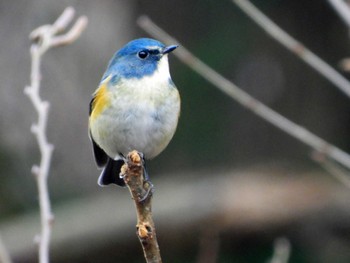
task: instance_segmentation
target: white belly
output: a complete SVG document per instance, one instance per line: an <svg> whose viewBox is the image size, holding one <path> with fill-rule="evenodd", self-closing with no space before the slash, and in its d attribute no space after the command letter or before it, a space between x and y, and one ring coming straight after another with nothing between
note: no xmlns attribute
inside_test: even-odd
<svg viewBox="0 0 350 263"><path fill-rule="evenodd" d="M125 156L132 150L136 150L143 153L145 158L149 159L155 157L167 146L174 134L176 129L180 108L180 101L177 89L169 86L167 82L162 85L145 85L143 80L142 85L137 85L140 80L136 80L132 86L128 80L128 85L122 85L117 87L111 99L111 106L102 112L100 116L95 119L93 123L90 123L90 129L93 138L100 147L112 158L119 158L121 154Z"/></svg>

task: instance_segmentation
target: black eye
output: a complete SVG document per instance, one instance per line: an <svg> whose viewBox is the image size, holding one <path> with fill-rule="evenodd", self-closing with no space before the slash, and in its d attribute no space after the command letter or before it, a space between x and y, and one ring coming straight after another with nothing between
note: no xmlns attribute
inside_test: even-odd
<svg viewBox="0 0 350 263"><path fill-rule="evenodd" d="M148 55L149 54L148 51L142 51L138 52L138 57L142 59L145 59Z"/></svg>

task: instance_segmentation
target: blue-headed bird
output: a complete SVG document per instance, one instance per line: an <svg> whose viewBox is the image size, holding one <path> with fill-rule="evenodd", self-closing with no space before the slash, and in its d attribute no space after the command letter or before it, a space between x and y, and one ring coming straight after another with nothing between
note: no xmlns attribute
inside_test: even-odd
<svg viewBox="0 0 350 263"><path fill-rule="evenodd" d="M93 93L93 97L90 103L89 120L89 135L92 142L94 155L97 166L103 169L98 181L99 185L115 184L121 186L126 186L120 175L120 170L128 153L133 150L140 152L145 159L152 159L164 150L174 135L177 126L180 110L180 97L178 91L173 82L169 73L168 54L177 48L177 45L166 46L162 43L153 39L143 38L131 41L113 55L96 91Z"/></svg>

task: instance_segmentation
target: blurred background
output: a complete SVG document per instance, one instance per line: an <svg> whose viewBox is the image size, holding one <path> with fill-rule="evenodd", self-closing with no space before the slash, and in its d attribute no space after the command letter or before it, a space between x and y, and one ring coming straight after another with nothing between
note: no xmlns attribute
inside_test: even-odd
<svg viewBox="0 0 350 263"><path fill-rule="evenodd" d="M144 13L201 59L247 92L283 115L345 151L350 152L350 100L325 79L272 39L229 0L204 0L200 1L168 0L139 1L45 0L19 1L1 0L0 5L0 203L0 236L14 262L37 262L36 246L33 240L40 230L36 184L30 168L40 160L37 143L29 128L37 117L33 107L23 90L30 82L29 33L38 26L54 22L66 6L73 6L79 15L86 15L89 20L88 28L76 42L69 46L50 50L43 58L41 96L51 103L48 127L48 139L55 145L49 181L50 193L55 220L53 230L51 257L53 262L145 262L135 232L136 217L128 190L114 187L100 188L96 183L99 172L95 165L87 132L88 104L112 54L131 39L149 36L136 26L136 19ZM311 149L267 123L225 95L171 55L170 62L172 77L180 92L182 100L182 111L178 130L169 146L160 156L148 163L151 177L156 188L153 207L159 242L164 262L266 262L273 256L273 243L281 237L288 239L291 248L289 262L350 262L350 191L310 159ZM338 70L340 61L349 55L350 47L349 31L326 0L295 1L291 0L251 1L280 26Z"/></svg>

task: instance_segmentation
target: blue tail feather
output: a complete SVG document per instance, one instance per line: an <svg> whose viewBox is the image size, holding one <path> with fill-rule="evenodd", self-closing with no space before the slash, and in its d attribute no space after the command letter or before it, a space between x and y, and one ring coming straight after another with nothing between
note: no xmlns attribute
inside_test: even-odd
<svg viewBox="0 0 350 263"><path fill-rule="evenodd" d="M111 184L115 184L124 187L125 185L123 178L120 178L120 172L121 168L125 161L121 160L114 160L110 158L109 157L107 163L98 179L98 184L101 186L105 186Z"/></svg>

